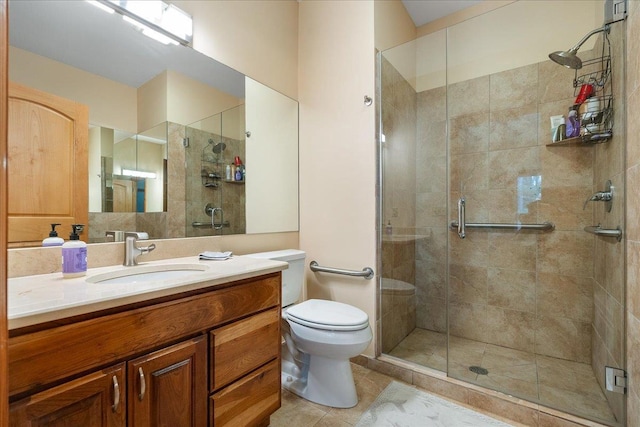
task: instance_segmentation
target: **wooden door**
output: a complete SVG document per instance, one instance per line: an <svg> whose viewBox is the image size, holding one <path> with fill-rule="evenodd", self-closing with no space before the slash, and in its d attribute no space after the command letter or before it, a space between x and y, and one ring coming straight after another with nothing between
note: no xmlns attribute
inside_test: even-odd
<svg viewBox="0 0 640 427"><path fill-rule="evenodd" d="M125 367L123 363L111 368L88 375L26 398L10 405L9 427L33 427L37 426L58 427L124 427L126 423L126 389L124 381Z"/></svg>
<svg viewBox="0 0 640 427"><path fill-rule="evenodd" d="M207 422L207 346L205 337L200 337L158 351L129 362L128 366L129 426L141 427L146 426L161 427L190 426L194 427L205 426Z"/></svg>
<svg viewBox="0 0 640 427"><path fill-rule="evenodd" d="M136 212L136 198L137 192L136 181L113 179L112 183L113 193L113 212Z"/></svg>
<svg viewBox="0 0 640 427"><path fill-rule="evenodd" d="M41 245L41 240L48 236L51 223L60 223L61 237L66 238L74 223L86 225L83 236L88 236L88 163L87 159L88 141L88 107L73 101L9 82L8 119L8 246L28 246Z"/></svg>

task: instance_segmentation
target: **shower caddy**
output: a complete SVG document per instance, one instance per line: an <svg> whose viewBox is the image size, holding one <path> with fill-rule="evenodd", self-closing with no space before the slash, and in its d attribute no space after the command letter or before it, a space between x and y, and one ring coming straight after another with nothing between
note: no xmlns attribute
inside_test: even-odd
<svg viewBox="0 0 640 427"><path fill-rule="evenodd" d="M613 137L613 101L611 75L611 51L609 39L605 36L603 40L602 56L583 61L582 69L575 70L575 76L573 82L574 96L578 96L583 85L593 85L593 95L584 102L596 101L600 107L596 110L590 111L580 116L581 132L580 136L565 139L547 144L548 146L565 145L592 145L604 143Z"/></svg>

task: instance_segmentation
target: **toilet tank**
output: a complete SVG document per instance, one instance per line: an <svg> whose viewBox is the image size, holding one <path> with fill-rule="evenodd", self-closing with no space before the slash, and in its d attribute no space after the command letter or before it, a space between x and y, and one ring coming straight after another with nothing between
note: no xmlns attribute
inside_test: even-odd
<svg viewBox="0 0 640 427"><path fill-rule="evenodd" d="M282 250L249 254L245 255L249 257L267 259L288 262L289 266L288 269L282 271L282 306L284 307L296 303L300 297L304 280L304 265L306 253L300 250L289 249Z"/></svg>

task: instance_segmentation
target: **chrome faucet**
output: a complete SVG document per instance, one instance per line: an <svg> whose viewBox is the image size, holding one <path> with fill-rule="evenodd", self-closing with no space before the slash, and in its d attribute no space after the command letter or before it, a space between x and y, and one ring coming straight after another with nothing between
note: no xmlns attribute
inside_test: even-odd
<svg viewBox="0 0 640 427"><path fill-rule="evenodd" d="M607 212L611 212L611 203L613 196L613 189L612 184L609 179L606 184L606 191L600 191L595 193L586 200L583 206L583 210L586 209L587 204L591 201L602 201L607 202Z"/></svg>
<svg viewBox="0 0 640 427"><path fill-rule="evenodd" d="M138 264L137 257L142 254L151 252L156 248L155 243L145 247L137 247L135 243L139 240L148 240L148 233L144 232L125 232L125 244L124 259L123 266L133 266Z"/></svg>

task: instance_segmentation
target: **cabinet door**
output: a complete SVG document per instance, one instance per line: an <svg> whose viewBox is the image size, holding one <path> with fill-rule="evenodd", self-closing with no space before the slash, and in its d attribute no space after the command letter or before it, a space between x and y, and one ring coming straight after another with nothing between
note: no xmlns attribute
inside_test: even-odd
<svg viewBox="0 0 640 427"><path fill-rule="evenodd" d="M10 246L41 245L41 240L49 234L51 223L60 223L61 236L69 234L71 224L85 224L84 236L88 236L88 164L87 160L88 140L88 108L82 104L24 86L12 83L9 87L8 146L8 241Z"/></svg>
<svg viewBox="0 0 640 427"><path fill-rule="evenodd" d="M142 426L165 427L188 426L196 427L207 425L207 347L205 337L200 337L160 350L128 363L128 393L129 397L128 414L129 426L141 427Z"/></svg>
<svg viewBox="0 0 640 427"><path fill-rule="evenodd" d="M10 405L10 427L33 427L37 426L60 427L99 427L126 426L126 405L124 380L125 364L120 364L114 367L88 375L34 395Z"/></svg>

